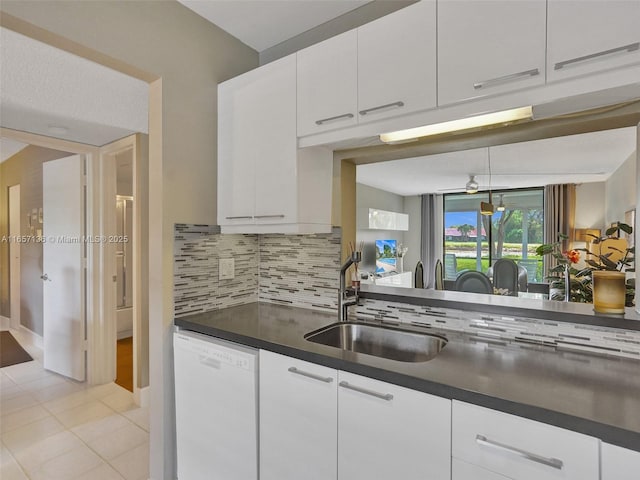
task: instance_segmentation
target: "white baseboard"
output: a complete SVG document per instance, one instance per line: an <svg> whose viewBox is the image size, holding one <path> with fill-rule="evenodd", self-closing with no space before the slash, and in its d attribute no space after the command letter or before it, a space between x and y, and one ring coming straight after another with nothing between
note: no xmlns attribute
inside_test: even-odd
<svg viewBox="0 0 640 480"><path fill-rule="evenodd" d="M20 325L20 329L19 327L20 332L24 333L30 340L33 345L40 349L43 349L43 337L39 335L27 328L22 325Z"/></svg>
<svg viewBox="0 0 640 480"><path fill-rule="evenodd" d="M143 407L149 407L149 399L150 389L148 386L141 388L134 388L134 401L138 406Z"/></svg>

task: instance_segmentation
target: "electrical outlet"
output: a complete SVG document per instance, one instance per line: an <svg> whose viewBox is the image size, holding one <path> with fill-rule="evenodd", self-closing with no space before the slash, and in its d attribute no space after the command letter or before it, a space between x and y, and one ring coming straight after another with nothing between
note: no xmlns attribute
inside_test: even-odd
<svg viewBox="0 0 640 480"><path fill-rule="evenodd" d="M233 279L235 276L235 265L234 258L219 258L219 280Z"/></svg>

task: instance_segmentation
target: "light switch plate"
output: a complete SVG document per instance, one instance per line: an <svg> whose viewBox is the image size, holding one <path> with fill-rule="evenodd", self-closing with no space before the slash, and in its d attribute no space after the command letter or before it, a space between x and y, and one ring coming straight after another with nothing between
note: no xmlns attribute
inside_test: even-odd
<svg viewBox="0 0 640 480"><path fill-rule="evenodd" d="M222 280L230 279L234 279L235 275L235 265L234 258L219 258L219 279Z"/></svg>

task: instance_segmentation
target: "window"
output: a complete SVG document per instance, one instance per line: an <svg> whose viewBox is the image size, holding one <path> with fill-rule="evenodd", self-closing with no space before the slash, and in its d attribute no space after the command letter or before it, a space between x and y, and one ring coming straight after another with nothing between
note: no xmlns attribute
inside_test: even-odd
<svg viewBox="0 0 640 480"><path fill-rule="evenodd" d="M544 188L526 189L494 191L492 195L492 202L496 208L502 203L506 209L501 212L496 210L493 216L482 216L479 209L481 201L488 202L488 193L468 194L449 194L444 196L444 256L445 278L453 280L459 272L466 270L474 270L487 273L490 266L499 258L510 258L527 270L528 282L543 282L542 258L535 255L535 248L543 242L544 210Z"/></svg>

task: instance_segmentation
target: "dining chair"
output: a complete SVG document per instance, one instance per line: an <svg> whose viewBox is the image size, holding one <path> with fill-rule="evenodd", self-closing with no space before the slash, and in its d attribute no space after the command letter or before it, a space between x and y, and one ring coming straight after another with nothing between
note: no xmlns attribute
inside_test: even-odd
<svg viewBox="0 0 640 480"><path fill-rule="evenodd" d="M493 288L491 282L487 276L481 272L475 271L467 271L460 274L457 278L455 284L457 291L460 291L474 293L482 293L493 294Z"/></svg>
<svg viewBox="0 0 640 480"><path fill-rule="evenodd" d="M444 290L444 277L443 266L442 262L439 258L436 262L435 267L435 289L438 290Z"/></svg>
<svg viewBox="0 0 640 480"><path fill-rule="evenodd" d="M505 289L509 292L508 294L512 296L517 296L518 288L518 279L519 273L517 264L512 259L497 259L493 266L493 286L498 289Z"/></svg>
<svg viewBox="0 0 640 480"><path fill-rule="evenodd" d="M414 288L424 288L424 267L422 262L418 260L414 273Z"/></svg>

